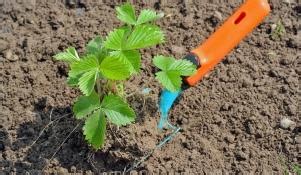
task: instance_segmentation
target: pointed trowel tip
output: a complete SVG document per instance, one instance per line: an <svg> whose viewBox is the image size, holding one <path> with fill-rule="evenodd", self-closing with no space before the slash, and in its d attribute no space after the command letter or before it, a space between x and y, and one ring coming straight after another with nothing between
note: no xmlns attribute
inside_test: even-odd
<svg viewBox="0 0 301 175"><path fill-rule="evenodd" d="M164 89L161 94L159 105L160 109L161 116L160 119L158 126L159 129L163 129L166 125L168 121L168 113L174 102L181 93L183 91L181 90L174 92L172 92L166 89Z"/></svg>

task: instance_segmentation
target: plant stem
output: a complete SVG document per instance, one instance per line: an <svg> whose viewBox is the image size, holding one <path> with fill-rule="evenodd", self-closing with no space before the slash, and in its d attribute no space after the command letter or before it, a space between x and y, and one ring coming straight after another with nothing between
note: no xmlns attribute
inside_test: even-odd
<svg viewBox="0 0 301 175"><path fill-rule="evenodd" d="M107 90L112 93L114 94L118 94L118 90L116 85L116 81L114 80L108 80L107 87L108 89Z"/></svg>
<svg viewBox="0 0 301 175"><path fill-rule="evenodd" d="M101 101L103 98L102 88L101 84L100 79L97 79L96 81L97 91L98 95L99 95Z"/></svg>

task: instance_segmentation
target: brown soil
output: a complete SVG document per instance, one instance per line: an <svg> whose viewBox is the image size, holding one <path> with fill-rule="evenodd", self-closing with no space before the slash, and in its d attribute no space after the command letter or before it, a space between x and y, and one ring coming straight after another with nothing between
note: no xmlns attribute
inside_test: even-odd
<svg viewBox="0 0 301 175"><path fill-rule="evenodd" d="M73 44L81 53L86 42L98 34L105 36L111 30L120 24L115 15L114 6L118 3L95 3L83 1L74 4L70 3L64 4L57 1L29 1L18 3L14 1L1 1L0 6L0 52L1 76L0 161L0 172L9 173L42 173L40 171L58 173L77 172L81 173L97 172L120 171L142 157L158 143L166 133L158 131L156 127L159 116L157 105L160 84L153 79L155 70L151 63L152 57L157 54L172 55L180 58L200 43L222 23L240 3L233 1L226 3L215 1L208 3L201 3L197 1L172 1L172 3L140 3L135 5L140 8L155 8L169 16L158 22L167 34L166 43L158 47L143 51L143 67L140 75L129 80L127 91L135 94L128 99L138 114L137 123L118 129L113 126L109 127L106 145L102 151L94 152L88 147L79 128L74 131L54 157L51 158L59 146L79 122L74 119L71 112L71 106L79 93L65 84L67 68L66 64L52 60L52 55ZM144 170L155 173L174 172L188 172L192 174L224 173L237 174L283 174L286 170L291 171L291 165L301 164L301 140L300 97L299 81L301 72L300 45L300 26L297 22L301 6L296 3L279 2L275 0L272 4L272 11L268 18L211 72L211 74L195 87L188 89L170 113L170 120L183 128L173 141L154 153L152 157L145 161L136 171ZM282 17L286 32L280 40L271 39L271 25L276 23ZM296 125L287 130L279 127L280 120L286 117L294 121ZM145 87L152 88L150 96L143 96L140 92ZM54 121L45 130L34 145L31 145L50 121Z"/></svg>

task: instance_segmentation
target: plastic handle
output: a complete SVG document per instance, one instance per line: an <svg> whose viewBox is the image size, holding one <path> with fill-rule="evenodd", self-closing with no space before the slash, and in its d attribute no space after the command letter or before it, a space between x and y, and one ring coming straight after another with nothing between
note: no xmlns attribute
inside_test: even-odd
<svg viewBox="0 0 301 175"><path fill-rule="evenodd" d="M267 0L247 0L233 15L229 17L221 27L214 33L201 45L191 52L196 55L201 66L198 70L196 74L186 78L186 82L191 86L196 84L207 73L217 64L223 59L225 55L229 52L248 34L267 16L270 11L270 7Z"/></svg>

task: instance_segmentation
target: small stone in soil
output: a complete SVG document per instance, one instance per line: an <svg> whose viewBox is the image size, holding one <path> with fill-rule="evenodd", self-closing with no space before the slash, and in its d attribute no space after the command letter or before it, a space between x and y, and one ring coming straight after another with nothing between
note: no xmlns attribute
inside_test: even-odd
<svg viewBox="0 0 301 175"><path fill-rule="evenodd" d="M20 58L18 56L13 54L11 50L7 50L4 54L5 58L8 60L13 62L18 60Z"/></svg>
<svg viewBox="0 0 301 175"><path fill-rule="evenodd" d="M290 0L283 0L284 3L289 4L291 3Z"/></svg>
<svg viewBox="0 0 301 175"><path fill-rule="evenodd" d="M6 59L10 60L13 55L11 50L7 50L4 54L4 55Z"/></svg>
<svg viewBox="0 0 301 175"><path fill-rule="evenodd" d="M280 127L284 129L288 129L289 128L296 123L291 120L287 118L285 118L281 120L280 123Z"/></svg>
<svg viewBox="0 0 301 175"><path fill-rule="evenodd" d="M272 77L277 77L278 75L277 71L273 70L270 70L269 72L269 76Z"/></svg>
<svg viewBox="0 0 301 175"><path fill-rule="evenodd" d="M57 171L58 175L61 175L68 174L68 170L62 167L59 167Z"/></svg>
<svg viewBox="0 0 301 175"><path fill-rule="evenodd" d="M76 171L76 167L75 166L71 166L70 171L72 172L70 173L75 173Z"/></svg>
<svg viewBox="0 0 301 175"><path fill-rule="evenodd" d="M188 119L186 118L182 118L182 123L184 124L188 124Z"/></svg>
<svg viewBox="0 0 301 175"><path fill-rule="evenodd" d="M67 0L67 4L70 8L74 8L76 5L76 1L74 0Z"/></svg>
<svg viewBox="0 0 301 175"><path fill-rule="evenodd" d="M222 20L222 15L219 11L215 11L214 14L214 16L220 20L221 22Z"/></svg>

